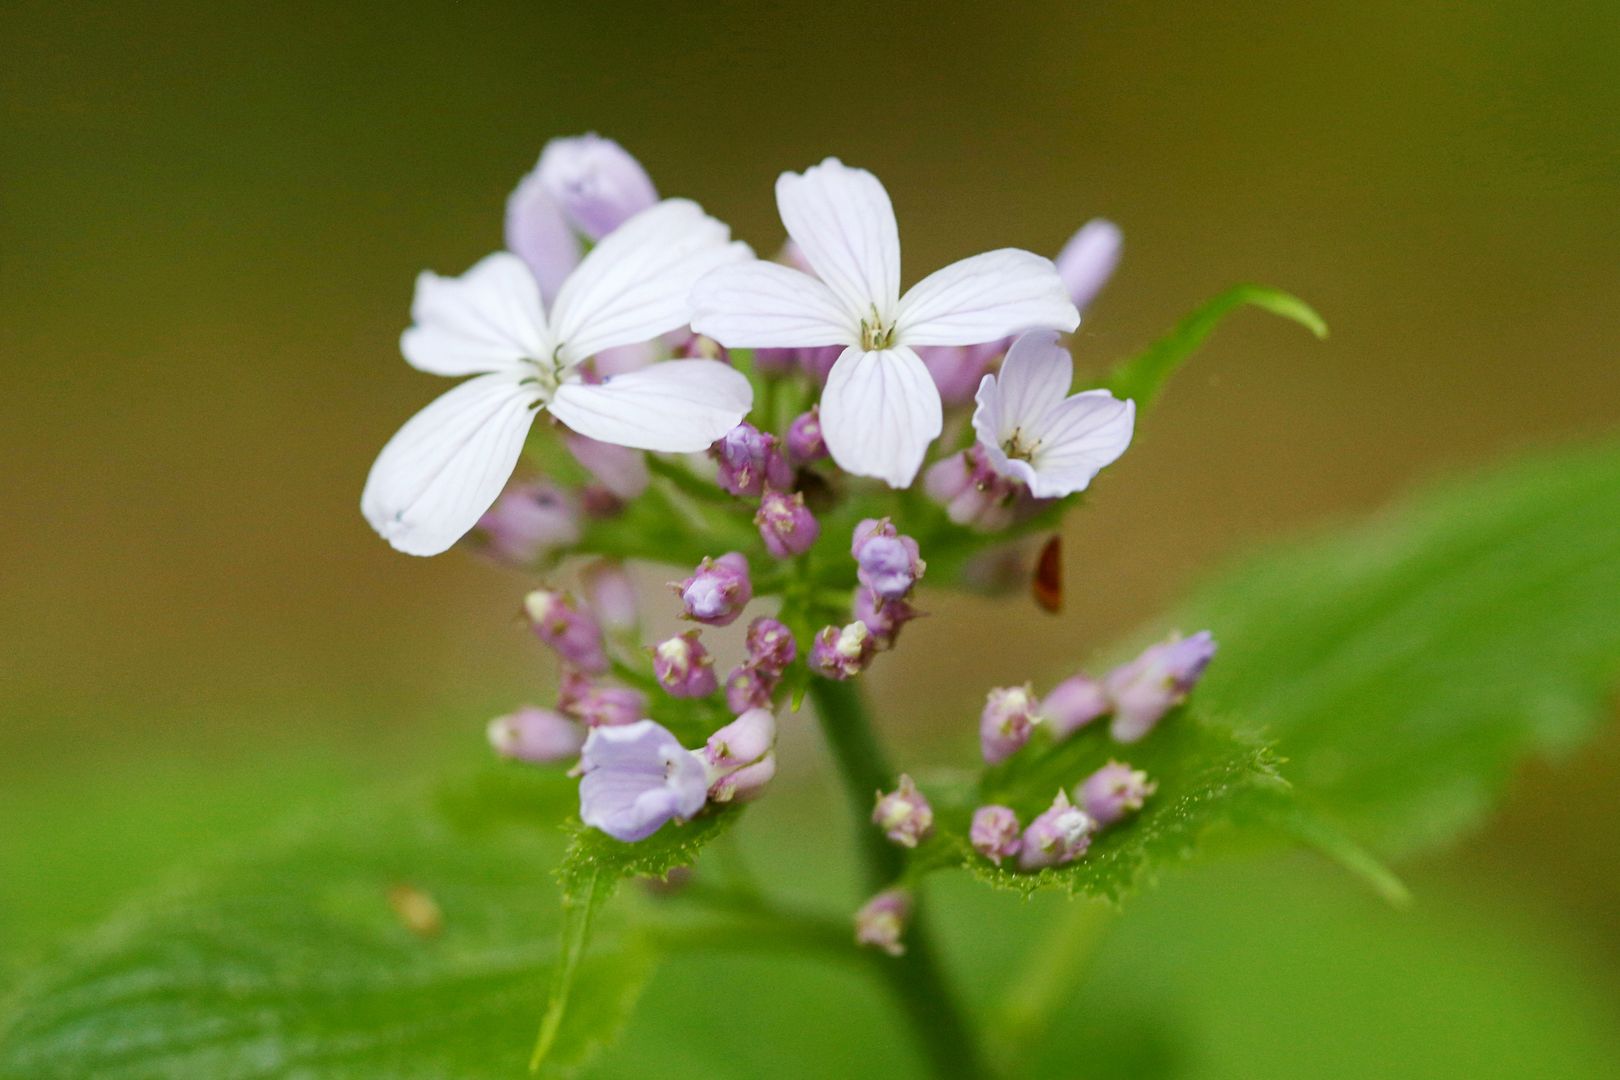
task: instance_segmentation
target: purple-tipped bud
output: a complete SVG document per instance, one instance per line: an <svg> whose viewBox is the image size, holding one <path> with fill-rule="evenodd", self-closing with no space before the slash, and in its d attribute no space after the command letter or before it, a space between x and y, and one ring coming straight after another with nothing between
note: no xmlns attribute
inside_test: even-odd
<svg viewBox="0 0 1620 1080"><path fill-rule="evenodd" d="M706 803L709 772L701 758L681 746L672 733L648 718L629 726L594 728L586 739L581 756L580 815L584 823L627 843L647 838L670 820L682 821L693 817Z"/></svg>
<svg viewBox="0 0 1620 1080"><path fill-rule="evenodd" d="M931 833L934 816L931 806L909 776L902 774L899 778L897 790L887 793L878 793L872 820L893 843L913 849Z"/></svg>
<svg viewBox="0 0 1620 1080"><path fill-rule="evenodd" d="M987 805L978 808L973 815L969 836L972 846L982 855L999 865L1004 858L1010 858L1019 854L1022 844L1022 828L1014 811L1006 806Z"/></svg>
<svg viewBox="0 0 1620 1080"><path fill-rule="evenodd" d="M819 525L807 507L802 492L790 495L770 490L764 495L754 519L766 548L773 557L780 559L790 558L804 553L814 544L819 535Z"/></svg>
<svg viewBox="0 0 1620 1080"><path fill-rule="evenodd" d="M1060 791L1051 807L1036 818L1024 832L1019 859L1020 869L1032 870L1069 863L1083 855L1089 846L1095 823L1084 811L1072 805L1066 793Z"/></svg>
<svg viewBox="0 0 1620 1080"><path fill-rule="evenodd" d="M945 508L948 517L953 523L985 532L998 531L1013 521L1013 499L1016 487L992 468L981 447L976 443L966 451L941 460L927 470L924 479L925 491L933 501Z"/></svg>
<svg viewBox="0 0 1620 1080"><path fill-rule="evenodd" d="M1157 785L1149 780L1146 773L1116 761L1111 761L1083 781L1076 793L1076 797L1098 828L1106 827L1141 809L1146 799L1156 791Z"/></svg>
<svg viewBox="0 0 1620 1080"><path fill-rule="evenodd" d="M581 580L587 608L603 628L613 633L626 633L635 629L639 623L639 610L635 587L632 579L621 562L604 559L589 563L581 572Z"/></svg>
<svg viewBox="0 0 1620 1080"><path fill-rule="evenodd" d="M807 664L813 672L829 679L846 680L861 672L868 664L876 650L876 642L866 624L857 620L843 627L827 626L815 636Z"/></svg>
<svg viewBox="0 0 1620 1080"><path fill-rule="evenodd" d="M767 489L782 490L792 486L792 469L778 446L775 436L760 431L748 422L739 424L714 444L710 452L718 464L717 481L724 490L739 497L757 497Z"/></svg>
<svg viewBox="0 0 1620 1080"><path fill-rule="evenodd" d="M683 600L683 617L714 626L727 626L736 619L753 595L748 562L742 554L733 551L716 559L704 558L692 576L674 586Z"/></svg>
<svg viewBox="0 0 1620 1080"><path fill-rule="evenodd" d="M581 244L561 208L545 188L536 169L524 176L507 200L505 216L505 247L522 259L534 275L546 306L550 306L562 283L579 263L581 256Z"/></svg>
<svg viewBox="0 0 1620 1080"><path fill-rule="evenodd" d="M774 747L776 738L776 718L769 709L757 708L745 712L710 736L706 743L703 755L710 766L716 768L738 768L759 760Z"/></svg>
<svg viewBox="0 0 1620 1080"><path fill-rule="evenodd" d="M1119 262L1122 245L1122 233L1116 225L1103 219L1092 219L1071 237L1055 260L1056 268L1072 301L1083 312L1110 279Z"/></svg>
<svg viewBox="0 0 1620 1080"><path fill-rule="evenodd" d="M594 240L600 240L631 217L657 203L657 191L643 167L617 143L594 134L550 140L543 151L535 171L541 184L578 230Z"/></svg>
<svg viewBox="0 0 1620 1080"><path fill-rule="evenodd" d="M774 618L767 616L760 616L751 621L747 629L746 640L749 662L764 670L780 674L795 658L797 651L795 639L786 625Z"/></svg>
<svg viewBox="0 0 1620 1080"><path fill-rule="evenodd" d="M902 956L905 951L903 937L913 912L913 900L909 889L893 888L877 894L857 911L854 917L856 944L863 946L877 948L894 957Z"/></svg>
<svg viewBox="0 0 1620 1080"><path fill-rule="evenodd" d="M713 782L709 789L709 798L713 801L719 803L752 801L762 795L776 773L776 755L771 751L756 762L728 773Z"/></svg>
<svg viewBox="0 0 1620 1080"><path fill-rule="evenodd" d="M609 666L603 646L602 633L591 615L578 611L561 593L540 588L528 594L524 600L524 610L536 634L566 662L587 673L598 674L606 672Z"/></svg>
<svg viewBox="0 0 1620 1080"><path fill-rule="evenodd" d="M529 567L552 550L574 544L580 539L580 510L576 501L568 492L548 482L517 483L506 490L480 519L476 526L486 545L485 550L498 560L519 567Z"/></svg>
<svg viewBox="0 0 1620 1080"><path fill-rule="evenodd" d="M818 407L814 405L810 411L799 415L791 422L786 438L786 447L790 460L796 464L803 465L827 457L828 452L823 438Z"/></svg>
<svg viewBox="0 0 1620 1080"><path fill-rule="evenodd" d="M596 440L570 432L563 439L567 448L575 459L594 477L598 484L616 499L625 502L631 501L645 492L650 482L650 474L642 451Z"/></svg>
<svg viewBox="0 0 1620 1080"><path fill-rule="evenodd" d="M717 681L712 660L699 638L699 631L692 630L669 638L655 646L653 653L654 674L661 687L672 696L686 698L706 697L717 689Z"/></svg>
<svg viewBox="0 0 1620 1080"><path fill-rule="evenodd" d="M863 586L857 589L853 610L854 617L868 628L875 648L880 651L892 649L903 626L921 614L904 599L884 600L878 597L868 588Z"/></svg>
<svg viewBox="0 0 1620 1080"><path fill-rule="evenodd" d="M1104 688L1112 704L1114 715L1110 729L1113 738L1122 743L1132 743L1147 735L1165 714L1184 701L1214 655L1216 647L1209 631L1203 631L1186 638L1175 637L1149 647L1135 659L1110 671L1104 680Z"/></svg>
<svg viewBox="0 0 1620 1080"><path fill-rule="evenodd" d="M733 713L739 714L751 709L769 707L780 678L779 672L764 669L754 661L747 661L733 669L727 677L725 685L725 695L727 706Z"/></svg>
<svg viewBox="0 0 1620 1080"><path fill-rule="evenodd" d="M495 718L488 725L487 734L491 746L501 757L531 763L552 763L572 760L579 755L585 735L578 725L556 711L526 705L510 714Z"/></svg>
<svg viewBox="0 0 1620 1080"><path fill-rule="evenodd" d="M1055 738L1061 740L1110 711L1111 706L1101 683L1082 674L1078 674L1056 685L1041 702L1040 710Z"/></svg>
<svg viewBox="0 0 1620 1080"><path fill-rule="evenodd" d="M1011 339L1003 339L986 343L967 346L939 346L923 347L916 350L929 372L945 406L965 404L972 401L983 377L996 359L1007 351Z"/></svg>
<svg viewBox="0 0 1620 1080"><path fill-rule="evenodd" d="M594 686L567 695L559 704L570 715L590 727L624 726L645 718L648 710L645 695L636 690L626 687Z"/></svg>
<svg viewBox="0 0 1620 1080"><path fill-rule="evenodd" d="M1025 745L1031 736L1035 724L1042 720L1031 686L1027 685L1021 687L999 688L990 691L981 715L980 732L982 754L986 762L993 765L1005 761Z"/></svg>
<svg viewBox="0 0 1620 1080"><path fill-rule="evenodd" d="M918 545L912 537L900 535L888 518L863 520L854 529L851 552L858 565L858 580L880 598L887 600L900 599L907 596L926 570L926 563L921 559Z"/></svg>

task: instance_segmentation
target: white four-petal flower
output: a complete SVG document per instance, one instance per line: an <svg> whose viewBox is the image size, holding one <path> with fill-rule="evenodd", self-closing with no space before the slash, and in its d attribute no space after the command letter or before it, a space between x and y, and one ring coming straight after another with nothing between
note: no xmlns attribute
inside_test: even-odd
<svg viewBox="0 0 1620 1080"><path fill-rule="evenodd" d="M1120 401L1106 390L1093 390L1067 397L1073 376L1072 359L1049 330L1025 333L1012 344L998 375L985 374L977 391L973 427L992 467L1002 475L1025 484L1036 498L1057 498L1085 489L1097 473L1124 453L1133 435L1135 409L1133 400Z"/></svg>
<svg viewBox="0 0 1620 1080"><path fill-rule="evenodd" d="M368 522L397 549L417 556L442 553L473 527L510 477L537 412L544 407L571 429L590 438L648 451L699 452L739 423L753 403L748 379L725 364L707 360L674 360L592 383L584 381L581 363L603 350L645 341L689 323L692 284L719 265L750 257L747 245L729 242L729 229L689 201L672 198L639 213L600 241L559 287L548 315L533 273L516 254L490 254L457 279L420 274L412 311L414 323L400 339L406 361L420 370L446 376L476 376L449 390L406 423L384 447L369 474L360 505Z"/></svg>
<svg viewBox="0 0 1620 1080"><path fill-rule="evenodd" d="M801 174L783 173L775 192L783 224L817 276L761 260L724 267L700 280L693 296L692 328L730 347L787 347L846 346L830 373L819 407L823 436L834 461L847 472L880 478L896 488L910 485L942 423L941 397L914 346L978 344L1039 327L1072 332L1080 317L1051 261L1020 249L1001 249L959 261L926 277L901 295L899 234L889 195L874 175L831 158Z"/></svg>

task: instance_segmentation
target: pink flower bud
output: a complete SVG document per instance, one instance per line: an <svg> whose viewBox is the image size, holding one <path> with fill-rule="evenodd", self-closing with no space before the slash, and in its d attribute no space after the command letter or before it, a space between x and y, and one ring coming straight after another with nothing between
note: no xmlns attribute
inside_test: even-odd
<svg viewBox="0 0 1620 1080"><path fill-rule="evenodd" d="M855 942L862 946L878 948L892 956L898 957L904 953L903 937L913 912L913 899L908 889L894 888L877 894L855 913Z"/></svg>
<svg viewBox="0 0 1620 1080"><path fill-rule="evenodd" d="M1095 824L1085 812L1071 804L1066 793L1060 791L1051 807L1036 818L1025 831L1022 838L1019 864L1021 869L1032 870L1069 863L1083 855L1089 846Z"/></svg>
<svg viewBox="0 0 1620 1080"><path fill-rule="evenodd" d="M683 617L714 626L726 626L733 622L752 598L752 588L747 560L741 553L731 552L716 559L704 558L693 575L675 586L683 601Z"/></svg>
<svg viewBox="0 0 1620 1080"><path fill-rule="evenodd" d="M754 800L763 794L776 772L776 755L770 751L758 761L727 773L712 783L709 789L709 798L716 803L736 802L740 803Z"/></svg>
<svg viewBox="0 0 1620 1080"><path fill-rule="evenodd" d="M565 445L575 459L585 468L606 491L619 501L628 502L644 493L650 482L650 474L642 451L592 439L569 431L564 438Z"/></svg>
<svg viewBox="0 0 1620 1080"><path fill-rule="evenodd" d="M945 406L962 405L972 401L982 378L997 358L1005 353L1010 345L1010 339L1001 339L992 342L966 346L937 346L921 347L916 350L929 372Z"/></svg>
<svg viewBox="0 0 1620 1080"><path fill-rule="evenodd" d="M1184 701L1214 655L1216 647L1209 631L1203 631L1187 638L1176 637L1149 647L1135 659L1111 671L1104 679L1104 688L1113 706L1114 717L1109 730L1113 738L1122 743L1132 743L1147 735L1164 715Z"/></svg>
<svg viewBox="0 0 1620 1080"><path fill-rule="evenodd" d="M1026 684L1022 687L998 688L990 691L981 715L980 732L982 754L986 762L993 765L1005 761L1028 742L1035 724L1041 720L1032 688Z"/></svg>
<svg viewBox="0 0 1620 1080"><path fill-rule="evenodd" d="M578 756L585 737L580 727L556 711L526 705L510 714L495 718L488 724L487 735L492 747L501 757L531 763L550 763L572 760Z"/></svg>
<svg viewBox="0 0 1620 1080"><path fill-rule="evenodd" d="M746 712L714 733L707 741L704 752L705 759L713 768L735 768L758 761L774 746L776 738L776 722L774 714L768 709L756 708Z"/></svg>
<svg viewBox="0 0 1620 1080"><path fill-rule="evenodd" d="M606 672L609 666L604 650L601 632L594 619L578 610L560 593L545 589L538 589L528 594L524 601L524 610L536 634L565 661L588 673L599 674Z"/></svg>
<svg viewBox="0 0 1620 1080"><path fill-rule="evenodd" d="M747 661L733 669L727 677L725 685L725 696L728 708L734 713L741 713L751 709L769 707L780 679L779 673L765 669L755 662Z"/></svg>
<svg viewBox="0 0 1620 1080"><path fill-rule="evenodd" d="M948 518L955 524L985 532L998 531L1012 522L1015 486L992 468L981 447L976 443L966 451L941 460L927 470L924 479L925 491L933 501L945 508Z"/></svg>
<svg viewBox="0 0 1620 1080"><path fill-rule="evenodd" d="M595 241L603 238L633 216L657 203L657 192L644 168L616 142L593 134L551 140L544 149L535 170L541 184L577 229Z"/></svg>
<svg viewBox="0 0 1620 1080"><path fill-rule="evenodd" d="M799 415L791 422L786 438L786 446L790 461L802 465L827 457L828 453L822 434L818 407L813 405L810 411Z"/></svg>
<svg viewBox="0 0 1620 1080"><path fill-rule="evenodd" d="M812 645L808 665L813 672L829 679L846 680L861 672L870 661L876 649L876 643L865 623L856 621L843 627L829 626L817 633Z"/></svg>
<svg viewBox="0 0 1620 1080"><path fill-rule="evenodd" d="M869 588L862 586L856 592L853 611L855 619L864 624L870 633L875 649L883 651L893 647L904 624L920 616L919 612L904 599L884 600L876 596Z"/></svg>
<svg viewBox="0 0 1620 1080"><path fill-rule="evenodd" d="M1061 740L1110 711L1110 705L1101 683L1082 674L1078 674L1056 685L1043 700L1039 712L1046 719L1055 738Z"/></svg>
<svg viewBox="0 0 1620 1080"><path fill-rule="evenodd" d="M1076 307L1084 311L1110 279L1119 262L1122 245L1122 234L1116 225L1103 219L1092 219L1071 237L1055 260L1057 271Z"/></svg>
<svg viewBox="0 0 1620 1080"><path fill-rule="evenodd" d="M602 627L613 633L625 633L635 630L639 623L639 612L635 586L623 564L615 560L603 559L587 564L580 573L587 608Z"/></svg>
<svg viewBox="0 0 1620 1080"><path fill-rule="evenodd" d="M580 539L580 511L576 500L565 490L548 482L541 481L515 484L508 488L480 519L476 527L486 544L486 551L495 558L510 565L527 568L553 550L574 544Z"/></svg>
<svg viewBox="0 0 1620 1080"><path fill-rule="evenodd" d="M749 662L765 670L780 674L796 657L796 642L787 626L778 620L768 616L760 616L751 621L747 629L746 640Z"/></svg>
<svg viewBox="0 0 1620 1080"><path fill-rule="evenodd" d="M1016 856L1021 849L1021 839L1022 829L1015 812L1006 806L987 805L978 808L973 815L969 837L972 846L981 854L999 865L1003 859Z"/></svg>
<svg viewBox="0 0 1620 1080"><path fill-rule="evenodd" d="M789 495L770 490L764 495L754 519L766 548L774 558L785 559L802 554L814 544L819 535L819 525L807 507L802 492Z"/></svg>
<svg viewBox="0 0 1620 1080"><path fill-rule="evenodd" d="M1148 797L1156 791L1157 785L1149 780L1145 772L1133 769L1127 764L1111 761L1082 782L1075 796L1099 828L1114 824L1130 813L1140 810Z"/></svg>
<svg viewBox="0 0 1620 1080"><path fill-rule="evenodd" d="M775 437L760 431L751 424L744 422L735 427L712 446L710 453L718 463L717 481L724 490L736 496L757 497L767 489L782 490L792 486L792 469L779 448Z"/></svg>
<svg viewBox="0 0 1620 1080"><path fill-rule="evenodd" d="M648 710L645 695L633 689L625 687L595 685L568 695L559 704L568 714L590 727L623 726L645 718Z"/></svg>
<svg viewBox="0 0 1620 1080"><path fill-rule="evenodd" d="M560 206L551 196L534 170L523 177L507 201L505 217L505 247L524 261L534 275L545 303L549 307L562 283L577 265L581 257L581 244Z"/></svg>
<svg viewBox="0 0 1620 1080"><path fill-rule="evenodd" d="M686 698L704 697L713 693L718 685L711 658L699 639L699 631L693 630L666 639L654 648L654 674L661 687L672 696Z"/></svg>
<svg viewBox="0 0 1620 1080"><path fill-rule="evenodd" d="M878 597L887 600L904 598L927 569L914 538L900 535L888 518L863 520L854 529L851 551L858 565L857 579Z"/></svg>
<svg viewBox="0 0 1620 1080"><path fill-rule="evenodd" d="M873 821L893 843L914 849L919 842L931 834L934 814L929 803L908 775L901 774L897 789L889 793L879 793L872 817Z"/></svg>

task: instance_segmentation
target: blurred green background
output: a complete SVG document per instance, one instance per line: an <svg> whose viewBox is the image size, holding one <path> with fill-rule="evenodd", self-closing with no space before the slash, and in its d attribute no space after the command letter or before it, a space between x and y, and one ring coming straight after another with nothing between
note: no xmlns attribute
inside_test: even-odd
<svg viewBox="0 0 1620 1080"><path fill-rule="evenodd" d="M359 519L357 494L373 455L396 426L440 388L396 354L417 270L457 272L499 244L502 200L549 136L597 129L638 154L665 193L693 196L763 251L779 242L770 181L832 153L878 172L894 194L909 274L1004 243L1051 252L1088 216L1111 216L1127 234L1124 267L1080 330L1076 360L1093 371L1146 342L1195 303L1237 280L1264 280L1306 297L1334 328L1328 343L1255 315L1226 325L1067 531L1068 611L1045 619L1020 602L930 598L935 613L873 677L888 733L918 759L957 748L988 685L1060 674L1157 612L1199 575L1255 543L1371 510L1418 479L1614 428L1620 402L1620 22L1614 3L1277 3L804 4L120 5L14 0L0 8L0 455L0 872L0 971L96 921L122 896L288 812L364 784L476 757L488 714L546 691L551 669L513 617L522 579L457 554L425 562L394 554ZM1620 1053L1619 735L1575 760L1528 766L1501 816L1471 843L1412 871L1418 910L1394 916L1312 861L1201 872L1143 901L1142 925L1187 937L1182 959L1155 958L1178 995L1233 994L1199 1023L1219 1075L1299 1075L1251 1013L1286 1001L1325 1062L1367 1045L1350 1014L1371 1008L1404 1041L1440 1047L1410 1074L1532 1075L1468 1032L1535 1030L1573 1055L1544 1075L1599 1075ZM1472 1021L1413 1019L1425 1000L1464 989ZM808 739L783 784L814 801L820 784ZM1299 916L1255 918L1278 895L1302 898ZM1477 955L1480 935L1511 942L1500 962Z"/></svg>

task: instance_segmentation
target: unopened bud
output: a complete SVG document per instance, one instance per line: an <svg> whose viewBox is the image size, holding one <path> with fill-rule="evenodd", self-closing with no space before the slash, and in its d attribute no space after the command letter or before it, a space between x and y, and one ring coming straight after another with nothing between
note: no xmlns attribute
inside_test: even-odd
<svg viewBox="0 0 1620 1080"><path fill-rule="evenodd" d="M600 240L631 217L657 203L657 191L643 167L615 141L592 134L577 137L553 139L545 146L535 170L540 182L578 230L593 240Z"/></svg>
<svg viewBox="0 0 1620 1080"><path fill-rule="evenodd" d="M565 445L572 455L608 493L621 502L631 501L645 492L650 482L650 474L643 451L604 442L569 432L565 435Z"/></svg>
<svg viewBox="0 0 1620 1080"><path fill-rule="evenodd" d="M1164 715L1184 701L1214 655L1216 647L1209 631L1203 631L1186 638L1175 638L1149 647L1135 659L1111 671L1104 679L1104 688L1112 704L1114 714L1110 729L1113 738L1122 743L1133 743L1148 734Z"/></svg>
<svg viewBox="0 0 1620 1080"><path fill-rule="evenodd" d="M510 714L494 718L488 725L487 734L491 746L501 757L531 763L549 763L567 761L578 757L585 735L579 726L556 711L526 705Z"/></svg>
<svg viewBox="0 0 1620 1080"><path fill-rule="evenodd" d="M588 564L581 572L581 581L587 607L601 626L613 633L626 633L635 629L639 623L638 603L634 583L623 564L615 560L603 559Z"/></svg>
<svg viewBox="0 0 1620 1080"><path fill-rule="evenodd" d="M877 894L855 913L855 941L862 946L878 948L892 956L898 957L904 953L903 937L913 912L913 900L909 889L895 888Z"/></svg>
<svg viewBox="0 0 1620 1080"><path fill-rule="evenodd" d="M683 604L683 617L714 626L726 626L735 620L752 597L752 588L747 560L741 553L732 552L715 559L705 558L690 577L675 585Z"/></svg>
<svg viewBox="0 0 1620 1080"><path fill-rule="evenodd" d="M1084 811L1072 805L1066 793L1060 791L1051 807L1036 818L1025 831L1022 838L1019 864L1021 869L1032 870L1069 863L1083 855L1089 846L1095 823Z"/></svg>
<svg viewBox="0 0 1620 1080"><path fill-rule="evenodd" d="M876 643L865 623L857 620L843 627L829 626L820 631L814 639L808 662L809 669L824 677L836 680L846 680L861 672L869 662L876 649Z"/></svg>
<svg viewBox="0 0 1620 1080"><path fill-rule="evenodd" d="M751 621L747 630L746 639L749 661L763 669L780 674L794 660L797 650L795 640L787 626L778 620L768 616L760 616Z"/></svg>
<svg viewBox="0 0 1620 1080"><path fill-rule="evenodd" d="M1122 245L1122 234L1117 226L1105 219L1092 219L1071 237L1055 260L1056 268L1073 303L1083 312L1110 279L1119 262Z"/></svg>
<svg viewBox="0 0 1620 1080"><path fill-rule="evenodd" d="M864 586L857 589L853 610L854 618L867 626L876 650L887 650L893 648L902 627L920 614L908 601L901 599L884 600L873 593L871 589Z"/></svg>
<svg viewBox="0 0 1620 1080"><path fill-rule="evenodd" d="M972 401L983 377L996 359L1007 351L1011 340L1002 339L992 342L966 346L938 346L920 347L916 351L927 368L945 406L961 405Z"/></svg>
<svg viewBox="0 0 1620 1080"><path fill-rule="evenodd" d="M1140 810L1148 797L1155 792L1157 785L1149 780L1146 773L1116 761L1111 761L1083 781L1076 793L1077 799L1099 828L1114 824L1129 814Z"/></svg>
<svg viewBox="0 0 1620 1080"><path fill-rule="evenodd" d="M981 716L980 729L981 749L985 761L992 765L1005 761L1025 745L1031 736L1035 724L1041 721L1032 689L1028 684L1022 687L999 688L989 691Z"/></svg>
<svg viewBox="0 0 1620 1080"><path fill-rule="evenodd" d="M757 497L767 490L785 490L792 485L792 470L778 446L775 436L760 431L751 424L743 421L714 444L710 452L718 464L716 480L725 491L740 497Z"/></svg>
<svg viewBox="0 0 1620 1080"><path fill-rule="evenodd" d="M1013 498L1017 490L1013 484L994 470L977 443L965 451L941 460L929 468L924 477L925 491L933 501L945 508L948 517L953 523L985 532L998 531L1013 521Z"/></svg>
<svg viewBox="0 0 1620 1080"><path fill-rule="evenodd" d="M1110 711L1110 705L1101 683L1082 674L1078 674L1060 683L1049 692L1041 703L1040 710L1055 738L1061 740Z"/></svg>
<svg viewBox="0 0 1620 1080"><path fill-rule="evenodd" d="M912 537L900 535L888 518L862 520L854 529L851 552L858 565L858 580L882 599L899 599L907 596L926 570L926 563L921 559L918 544Z"/></svg>
<svg viewBox="0 0 1620 1080"><path fill-rule="evenodd" d="M792 462L802 465L827 457L828 453L822 433L818 407L813 406L810 411L799 415L791 422L786 438L786 448Z"/></svg>
<svg viewBox="0 0 1620 1080"><path fill-rule="evenodd" d="M899 778L897 790L887 793L878 793L872 819L891 841L904 847L913 848L931 833L934 817L930 804L908 775L902 774Z"/></svg>
<svg viewBox="0 0 1620 1080"><path fill-rule="evenodd" d="M773 557L780 559L790 558L804 553L814 544L819 535L819 525L807 507L802 492L789 495L776 491L769 491L764 495L754 519L766 548Z"/></svg>
<svg viewBox="0 0 1620 1080"><path fill-rule="evenodd" d="M589 727L621 726L633 723L648 716L647 701L643 694L631 688L612 686L591 686L586 689L572 693L560 705L572 716Z"/></svg>
<svg viewBox="0 0 1620 1080"><path fill-rule="evenodd" d="M735 668L728 674L725 684L725 696L728 708L734 713L740 714L750 709L770 707L780 677L778 673L765 669L755 662L747 661Z"/></svg>
<svg viewBox="0 0 1620 1080"><path fill-rule="evenodd" d="M1003 859L1017 856L1021 848L1022 828L1014 811L1006 806L988 805L977 808L973 816L969 836L972 846L981 854L999 865Z"/></svg>
<svg viewBox="0 0 1620 1080"><path fill-rule="evenodd" d="M514 566L529 567L551 551L574 544L580 539L580 510L576 500L565 490L548 482L517 483L506 490L480 519L476 527L486 544L485 550L496 559Z"/></svg>
<svg viewBox="0 0 1620 1080"><path fill-rule="evenodd" d="M693 630L669 638L654 647L653 660L655 678L663 689L672 696L686 698L706 697L717 689L717 681L711 658L699 639L699 631Z"/></svg>
<svg viewBox="0 0 1620 1080"><path fill-rule="evenodd" d="M754 763L729 772L712 783L709 789L709 800L719 803L752 801L762 795L776 773L776 755L771 751Z"/></svg>
<svg viewBox="0 0 1620 1080"><path fill-rule="evenodd" d="M565 596L553 590L539 589L529 593L524 599L524 610L536 634L565 661L585 672L597 675L607 671L609 666L603 646L601 631L592 616L577 610Z"/></svg>

